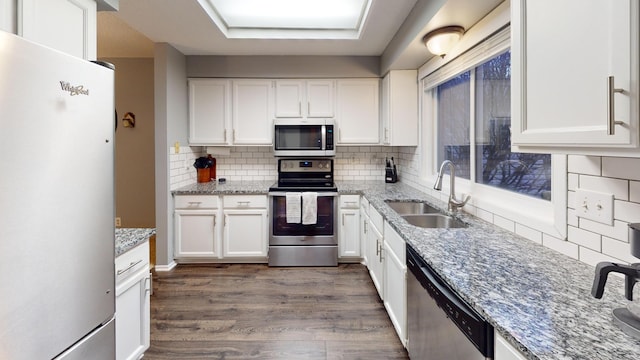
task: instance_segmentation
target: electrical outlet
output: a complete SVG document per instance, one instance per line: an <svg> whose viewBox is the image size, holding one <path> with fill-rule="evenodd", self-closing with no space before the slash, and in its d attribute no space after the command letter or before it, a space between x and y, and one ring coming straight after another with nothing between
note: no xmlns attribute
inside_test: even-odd
<svg viewBox="0 0 640 360"><path fill-rule="evenodd" d="M610 194L581 189L577 188L576 191L575 200L576 202L575 207L577 216L595 221L601 223L609 225L613 225L613 215L614 195Z"/></svg>
<svg viewBox="0 0 640 360"><path fill-rule="evenodd" d="M115 220L115 226L117 227L121 227L121 219L120 217L116 217Z"/></svg>

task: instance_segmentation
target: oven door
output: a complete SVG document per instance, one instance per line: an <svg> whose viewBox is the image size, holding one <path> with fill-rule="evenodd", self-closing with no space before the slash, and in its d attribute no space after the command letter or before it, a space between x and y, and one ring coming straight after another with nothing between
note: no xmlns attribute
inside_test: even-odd
<svg viewBox="0 0 640 360"><path fill-rule="evenodd" d="M337 192L318 192L317 201L317 224L305 225L298 223L287 223L286 214L286 192L270 192L270 213L271 217L270 226L270 245L337 245L337 232L335 227L337 216Z"/></svg>

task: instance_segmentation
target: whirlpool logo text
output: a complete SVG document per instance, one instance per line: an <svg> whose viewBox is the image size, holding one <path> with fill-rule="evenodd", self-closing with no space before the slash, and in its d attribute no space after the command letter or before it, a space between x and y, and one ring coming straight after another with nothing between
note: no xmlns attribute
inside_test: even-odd
<svg viewBox="0 0 640 360"><path fill-rule="evenodd" d="M60 80L61 90L69 92L70 96L81 95L89 95L89 89L85 89L83 85L72 86L69 82L61 81Z"/></svg>

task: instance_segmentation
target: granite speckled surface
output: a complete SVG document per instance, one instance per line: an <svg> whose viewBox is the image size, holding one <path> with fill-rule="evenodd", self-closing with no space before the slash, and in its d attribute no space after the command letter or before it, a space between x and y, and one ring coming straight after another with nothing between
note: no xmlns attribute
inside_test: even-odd
<svg viewBox="0 0 640 360"><path fill-rule="evenodd" d="M623 280L610 275L603 299L595 299L590 294L594 271L593 267L549 249L465 213L454 214L469 227L458 229L424 229L412 226L386 205L385 200L423 201L441 209L447 208L445 203L411 187L399 183L391 184L380 182L337 182L339 194L363 194L389 223L460 296L491 323L497 331L528 358L545 360L592 359L605 360L640 359L640 341L633 340L612 323L611 310L625 305ZM260 182L232 182L222 185L213 183L195 184L175 190L173 194L266 194L273 181ZM636 286L635 297L640 299L640 286Z"/></svg>
<svg viewBox="0 0 640 360"><path fill-rule="evenodd" d="M115 255L116 257L147 241L151 235L154 235L156 230L153 228L116 228L115 233Z"/></svg>
<svg viewBox="0 0 640 360"><path fill-rule="evenodd" d="M228 181L223 184L216 182L200 183L196 183L185 186L172 191L172 194L177 195L207 195L242 194L268 194L268 188L274 184L276 180L271 180L269 181Z"/></svg>
<svg viewBox="0 0 640 360"><path fill-rule="evenodd" d="M423 229L410 225L385 204L384 200L401 200L424 201L441 209L446 209L447 204L403 184L368 183L337 183L340 193L362 193L399 234L415 249L458 294L491 323L498 332L530 359L640 359L640 341L633 340L612 323L611 310L629 303L623 298L624 286L621 279L610 276L603 299L595 299L590 294L594 271L593 267L544 247L479 219L462 213L455 215L469 226L465 229Z"/></svg>

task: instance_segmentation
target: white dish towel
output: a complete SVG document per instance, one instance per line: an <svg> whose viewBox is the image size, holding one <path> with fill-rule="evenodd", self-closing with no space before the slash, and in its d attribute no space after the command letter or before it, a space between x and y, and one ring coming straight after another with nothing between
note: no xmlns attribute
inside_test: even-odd
<svg viewBox="0 0 640 360"><path fill-rule="evenodd" d="M286 223L301 223L301 197L302 193L298 192L288 192L285 194L286 198L286 203L285 207L286 211Z"/></svg>
<svg viewBox="0 0 640 360"><path fill-rule="evenodd" d="M302 224L305 225L316 224L317 220L317 192L302 192Z"/></svg>

